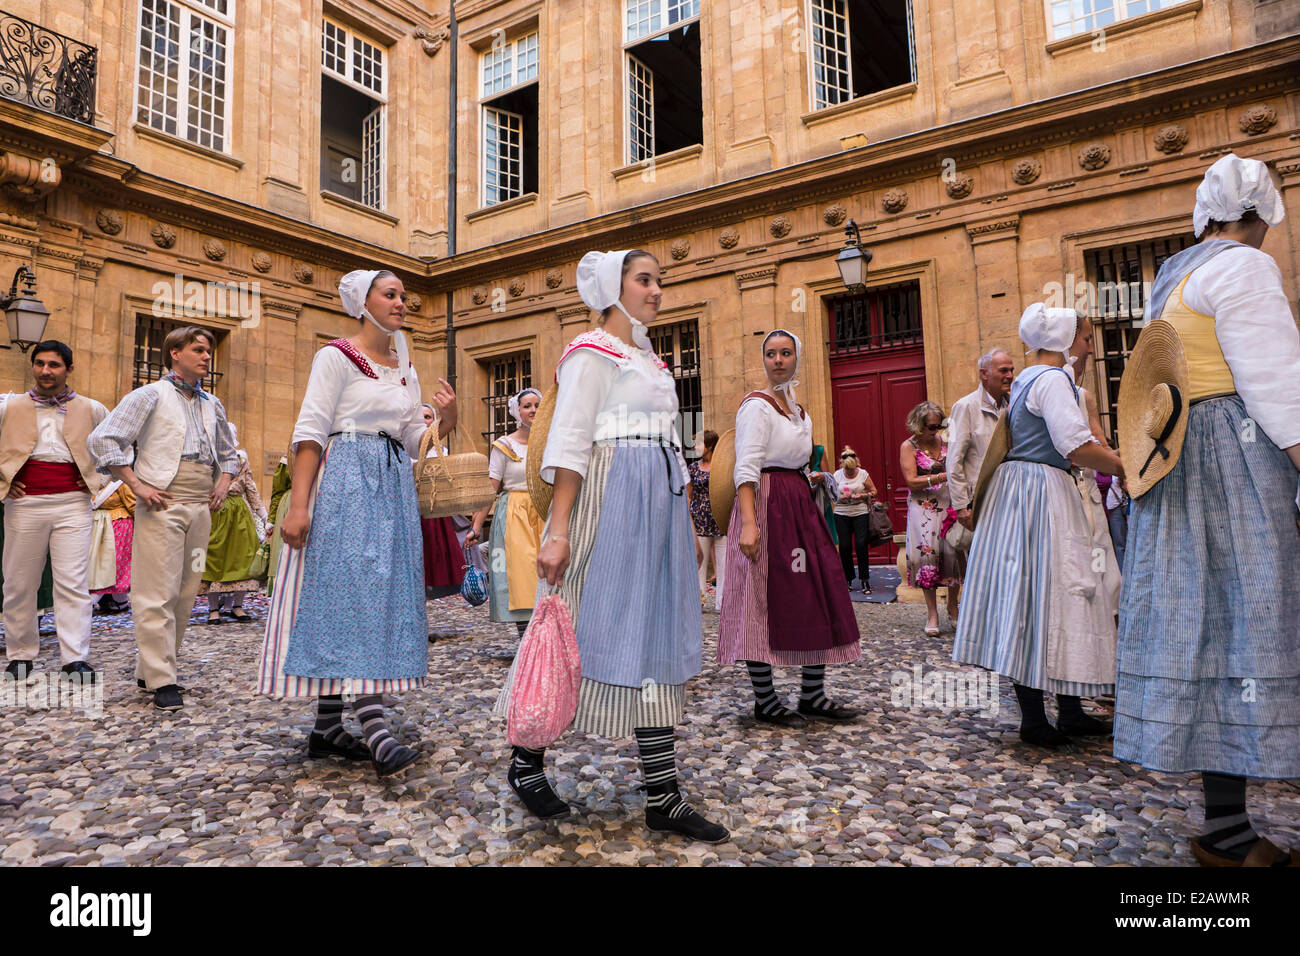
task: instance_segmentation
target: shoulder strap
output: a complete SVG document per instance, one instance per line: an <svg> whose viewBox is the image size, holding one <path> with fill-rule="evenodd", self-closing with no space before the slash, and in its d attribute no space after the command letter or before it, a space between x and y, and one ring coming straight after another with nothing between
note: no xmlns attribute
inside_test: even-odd
<svg viewBox="0 0 1300 956"><path fill-rule="evenodd" d="M491 446L501 451L509 460L516 462L524 461L523 457L518 456L503 437L494 441Z"/></svg>
<svg viewBox="0 0 1300 956"><path fill-rule="evenodd" d="M773 408L777 413L783 417L787 417L786 412L774 398L759 390L755 390L747 394L742 400L741 405L752 399L758 399L763 401ZM798 406L802 416L803 412L802 406Z"/></svg>

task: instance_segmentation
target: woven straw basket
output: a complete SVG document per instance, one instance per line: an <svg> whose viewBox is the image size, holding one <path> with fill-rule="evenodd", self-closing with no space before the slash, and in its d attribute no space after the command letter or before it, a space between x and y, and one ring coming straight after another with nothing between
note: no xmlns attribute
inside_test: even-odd
<svg viewBox="0 0 1300 956"><path fill-rule="evenodd" d="M715 446L710 467L709 486L710 509L718 527L724 535L728 533L730 518L737 492L734 482L735 456L735 428L723 432Z"/></svg>
<svg viewBox="0 0 1300 956"><path fill-rule="evenodd" d="M546 392L541 401L530 430L528 448L525 465L527 488L533 505L538 514L544 519L548 518L553 495L553 486L542 479L540 472L551 423L555 409L558 386L553 384Z"/></svg>
<svg viewBox="0 0 1300 956"><path fill-rule="evenodd" d="M489 506L496 497L488 474L489 463L486 456L474 451L426 457L431 446L437 449L437 421L426 430L421 439L418 459L415 465L415 486L421 517L428 518L473 514Z"/></svg>

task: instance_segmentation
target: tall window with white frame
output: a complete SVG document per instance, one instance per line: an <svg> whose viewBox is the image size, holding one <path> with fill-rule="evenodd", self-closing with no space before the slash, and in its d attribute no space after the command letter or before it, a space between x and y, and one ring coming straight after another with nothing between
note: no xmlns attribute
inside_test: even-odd
<svg viewBox="0 0 1300 956"><path fill-rule="evenodd" d="M915 49L910 0L808 0L809 60L813 109L818 110L913 82L916 78Z"/></svg>
<svg viewBox="0 0 1300 956"><path fill-rule="evenodd" d="M234 0L140 0L136 119L142 125L219 152L229 152L230 106L229 83L235 15Z"/></svg>
<svg viewBox="0 0 1300 956"><path fill-rule="evenodd" d="M624 77L626 148L626 163L636 163L703 142L702 65L700 35L700 0L625 0L624 37Z"/></svg>
<svg viewBox="0 0 1300 956"><path fill-rule="evenodd" d="M494 39L492 46L480 53L480 112L482 152L481 206L491 206L538 190L539 120L539 34L535 30L514 39Z"/></svg>
<svg viewBox="0 0 1300 956"><path fill-rule="evenodd" d="M386 202L386 58L384 48L367 40L338 22L325 18L322 22L321 45L321 189L382 211Z"/></svg>
<svg viewBox="0 0 1300 956"><path fill-rule="evenodd" d="M1064 39L1079 34L1093 34L1120 21L1174 6L1187 0L1045 0L1047 8L1047 18L1052 40Z"/></svg>

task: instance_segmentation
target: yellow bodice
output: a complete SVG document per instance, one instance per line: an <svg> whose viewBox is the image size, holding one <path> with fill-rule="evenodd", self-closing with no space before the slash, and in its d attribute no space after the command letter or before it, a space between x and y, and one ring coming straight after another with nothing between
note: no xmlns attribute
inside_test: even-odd
<svg viewBox="0 0 1300 956"><path fill-rule="evenodd" d="M1178 333L1187 363L1189 378L1189 394L1185 397L1188 402L1209 396L1235 392L1236 388L1231 371L1224 357L1216 335L1214 318L1191 309L1183 300L1183 290L1192 273L1189 273L1169 296L1159 318L1170 323Z"/></svg>

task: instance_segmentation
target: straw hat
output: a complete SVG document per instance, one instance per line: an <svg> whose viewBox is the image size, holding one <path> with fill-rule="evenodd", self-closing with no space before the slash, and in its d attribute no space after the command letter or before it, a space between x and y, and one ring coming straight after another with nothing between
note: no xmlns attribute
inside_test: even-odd
<svg viewBox="0 0 1300 956"><path fill-rule="evenodd" d="M710 506L715 522L723 534L727 533L736 494L734 482L735 456L735 430L733 427L720 436L715 446L711 460L709 488Z"/></svg>
<svg viewBox="0 0 1300 956"><path fill-rule="evenodd" d="M1136 500L1172 470L1179 460L1186 431L1188 415L1188 369L1178 333L1168 321L1154 320L1143 329L1125 367L1118 396L1118 428L1121 458L1125 464L1128 492Z"/></svg>
<svg viewBox="0 0 1300 956"><path fill-rule="evenodd" d="M543 519L548 518L553 494L553 486L542 479L540 472L549 432L556 404L558 386L554 384L545 392L530 429L527 455L525 461L527 488L534 508Z"/></svg>

